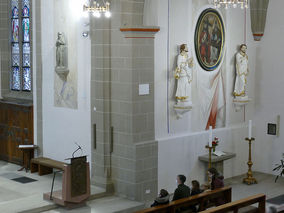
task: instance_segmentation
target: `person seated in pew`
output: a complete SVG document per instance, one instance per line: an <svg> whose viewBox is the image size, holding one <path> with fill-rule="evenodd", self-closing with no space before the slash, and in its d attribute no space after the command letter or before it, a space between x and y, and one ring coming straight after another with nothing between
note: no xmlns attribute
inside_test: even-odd
<svg viewBox="0 0 284 213"><path fill-rule="evenodd" d="M190 187L184 184L186 180L186 177L184 175L180 174L181 175L178 175L176 179L177 187L174 193L172 201L178 200L184 198L190 197ZM182 207L177 209L176 208L176 213L180 213L189 209L191 208L189 207Z"/></svg>
<svg viewBox="0 0 284 213"><path fill-rule="evenodd" d="M199 194L204 191L200 189L200 184L197 180L193 180L192 182L191 195L191 196Z"/></svg>
<svg viewBox="0 0 284 213"><path fill-rule="evenodd" d="M181 174L177 176L176 181L178 186L177 187L174 193L174 195L172 201L174 201L180 199L185 198L190 196L190 187L188 187L188 186L184 184L186 180L186 177L183 175Z"/></svg>
<svg viewBox="0 0 284 213"><path fill-rule="evenodd" d="M208 168L208 172L210 179L211 177L211 187L210 185L211 190L212 190L224 187L224 176L220 175L218 171L214 168L213 167L209 169ZM217 198L219 199L215 199L211 201L217 206L221 205L225 203L225 200L221 198Z"/></svg>
<svg viewBox="0 0 284 213"><path fill-rule="evenodd" d="M203 192L204 191L200 189L200 184L197 180L193 180L191 183L192 185L191 192L191 196L193 196L199 194ZM189 209L192 211L190 212L199 212L197 211L198 209L198 205L193 205L195 206L191 206Z"/></svg>
<svg viewBox="0 0 284 213"><path fill-rule="evenodd" d="M154 202L151 206L151 207L167 204L169 204L169 200L170 196L167 190L163 189L161 189L159 195L154 201Z"/></svg>
<svg viewBox="0 0 284 213"><path fill-rule="evenodd" d="M213 168L208 169L209 176L211 179L211 190L214 190L215 189L224 187L224 177L221 175L219 173L216 169L212 167Z"/></svg>

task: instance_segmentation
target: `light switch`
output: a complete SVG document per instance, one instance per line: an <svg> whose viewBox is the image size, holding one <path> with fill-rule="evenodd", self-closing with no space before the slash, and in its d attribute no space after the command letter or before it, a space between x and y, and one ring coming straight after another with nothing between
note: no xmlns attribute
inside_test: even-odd
<svg viewBox="0 0 284 213"><path fill-rule="evenodd" d="M150 93L149 88L149 84L139 84L139 95L149 95Z"/></svg>

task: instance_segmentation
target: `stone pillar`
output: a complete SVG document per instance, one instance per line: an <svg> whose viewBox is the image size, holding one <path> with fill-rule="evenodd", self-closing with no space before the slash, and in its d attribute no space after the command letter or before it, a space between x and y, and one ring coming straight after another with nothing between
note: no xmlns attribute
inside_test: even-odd
<svg viewBox="0 0 284 213"><path fill-rule="evenodd" d="M158 146L155 140L154 121L154 34L159 31L159 28L139 27L124 27L120 29L124 36L125 48L122 53L125 60L125 65L124 69L120 69L120 73L119 77L120 81L112 85L112 100L120 107L113 112L112 123L114 130L115 138L113 158L113 162L117 162L113 169L115 175L117 191L119 194L123 194L132 199L144 201L153 199L157 194L157 168ZM141 87L146 87L146 91L141 91Z"/></svg>
<svg viewBox="0 0 284 213"><path fill-rule="evenodd" d="M116 194L124 196L130 199L143 201L152 199L157 196L157 168L158 146L154 136L154 34L160 30L157 28L145 28L141 27L129 28L124 26L142 26L143 16L144 0L112 0L111 5L112 18L108 19L103 18L99 19L91 18L92 63L91 86L91 107L97 109L91 113L92 118L92 122L96 127L96 131L93 132L92 171L92 183L104 187L109 191L113 190ZM139 85L145 84L149 85L149 94L145 95L139 95Z"/></svg>

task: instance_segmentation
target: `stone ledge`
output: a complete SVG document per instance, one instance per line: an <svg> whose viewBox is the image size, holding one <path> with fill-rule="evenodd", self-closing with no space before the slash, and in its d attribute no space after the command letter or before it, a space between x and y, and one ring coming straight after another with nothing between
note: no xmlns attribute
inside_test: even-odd
<svg viewBox="0 0 284 213"><path fill-rule="evenodd" d="M121 27L120 30L122 32L125 34L125 38L155 38L155 34L160 31L160 28L156 26L127 26L125 27Z"/></svg>

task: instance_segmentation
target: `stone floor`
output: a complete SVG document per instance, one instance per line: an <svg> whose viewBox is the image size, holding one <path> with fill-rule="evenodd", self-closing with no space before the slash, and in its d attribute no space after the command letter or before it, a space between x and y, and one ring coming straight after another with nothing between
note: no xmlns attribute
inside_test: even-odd
<svg viewBox="0 0 284 213"><path fill-rule="evenodd" d="M24 172L18 172L19 166L5 162L0 161L0 213L14 213L18 212L27 213L43 212L50 213L62 213L66 212L75 213L109 213L113 212L120 213L129 213L144 208L145 204L138 202L127 200L127 199L115 196L111 196L95 199L87 202L87 205L83 207L69 211L57 206L50 202L42 199L43 193L50 191L52 175L39 176L36 174L32 174ZM237 200L252 195L260 193L265 193L268 199L279 195L284 194L284 178L280 178L275 184L275 176L272 175L255 172L254 177L258 180L258 184L250 185L246 185L242 183L243 175L225 180L225 185L229 185L232 186L232 200ZM24 184L16 182L10 179L19 177L20 176L29 177L38 180L34 182ZM54 189L61 189L61 175L56 178ZM103 189L92 186L92 194L97 194L103 192ZM150 204L146 204L147 207Z"/></svg>
<svg viewBox="0 0 284 213"><path fill-rule="evenodd" d="M1 213L32 212L39 212L39 210L50 209L58 207L51 202L43 200L43 193L50 192L53 175L52 174L48 175L40 176L36 173L32 174L28 172L22 171L17 171L20 167L20 166L2 161L0 161L0 211ZM38 181L23 184L23 183L16 182L10 179L21 177L23 176L37 180ZM61 174L58 174L55 179L54 190L58 190L62 188L62 178ZM98 194L104 192L104 189L98 187L92 186L91 189L91 194Z"/></svg>
<svg viewBox="0 0 284 213"><path fill-rule="evenodd" d="M247 185L242 183L242 179L246 176L244 175L231 178L225 180L225 185L229 185L232 186L232 200L236 200L253 195L260 193L262 193L266 194L266 199L268 199L284 194L284 178L279 178L277 182L275 184L275 176L268 174L261 173L257 172L254 172L254 177L258 180L258 184Z"/></svg>

